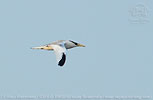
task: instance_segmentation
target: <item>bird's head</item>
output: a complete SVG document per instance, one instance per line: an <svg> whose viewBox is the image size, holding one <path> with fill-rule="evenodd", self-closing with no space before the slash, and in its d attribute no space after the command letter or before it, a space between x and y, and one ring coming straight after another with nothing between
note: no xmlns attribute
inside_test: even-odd
<svg viewBox="0 0 153 100"><path fill-rule="evenodd" d="M71 40L68 40L76 47L85 47L85 45L75 42Z"/></svg>

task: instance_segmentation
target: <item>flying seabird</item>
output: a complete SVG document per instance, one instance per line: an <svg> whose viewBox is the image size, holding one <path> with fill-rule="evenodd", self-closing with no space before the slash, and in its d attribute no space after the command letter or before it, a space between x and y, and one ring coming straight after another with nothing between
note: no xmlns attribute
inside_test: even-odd
<svg viewBox="0 0 153 100"><path fill-rule="evenodd" d="M31 49L39 49L53 51L55 52L57 62L59 66L63 66L66 60L66 50L69 49L76 47L85 47L85 46L79 43L75 42L71 40L59 40L57 41L56 41L46 45L38 47L34 47Z"/></svg>

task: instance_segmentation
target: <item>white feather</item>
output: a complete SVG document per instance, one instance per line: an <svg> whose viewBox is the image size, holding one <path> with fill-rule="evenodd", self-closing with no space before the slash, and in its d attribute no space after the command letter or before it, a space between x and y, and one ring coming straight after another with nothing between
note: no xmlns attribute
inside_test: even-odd
<svg viewBox="0 0 153 100"><path fill-rule="evenodd" d="M62 59L63 53L66 55L66 49L64 45L65 44L61 44L59 45L52 45L52 47L54 50L54 52L56 56L57 63Z"/></svg>

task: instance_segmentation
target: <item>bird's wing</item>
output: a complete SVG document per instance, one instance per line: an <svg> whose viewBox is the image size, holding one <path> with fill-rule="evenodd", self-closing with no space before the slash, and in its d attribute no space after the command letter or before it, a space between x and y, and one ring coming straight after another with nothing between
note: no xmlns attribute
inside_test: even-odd
<svg viewBox="0 0 153 100"><path fill-rule="evenodd" d="M63 66L66 60L66 49L64 45L63 43L63 45L61 44L59 45L52 45L53 48L55 53L57 62L59 66Z"/></svg>

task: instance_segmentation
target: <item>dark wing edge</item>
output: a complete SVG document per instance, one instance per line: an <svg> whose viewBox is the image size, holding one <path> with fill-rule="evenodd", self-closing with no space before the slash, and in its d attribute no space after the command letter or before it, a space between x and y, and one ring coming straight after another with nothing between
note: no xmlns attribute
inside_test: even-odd
<svg viewBox="0 0 153 100"><path fill-rule="evenodd" d="M59 62L58 65L62 67L65 63L66 59L66 56L63 52L62 58Z"/></svg>

